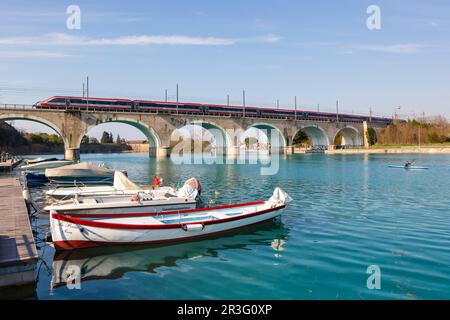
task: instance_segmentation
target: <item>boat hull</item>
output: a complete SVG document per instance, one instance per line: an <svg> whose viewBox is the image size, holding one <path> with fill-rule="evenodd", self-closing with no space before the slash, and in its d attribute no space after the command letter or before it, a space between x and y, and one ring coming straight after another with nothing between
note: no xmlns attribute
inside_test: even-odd
<svg viewBox="0 0 450 320"><path fill-rule="evenodd" d="M113 185L114 178L111 174L110 176L79 176L81 177L71 176L48 177L49 181L57 185L65 186L82 185Z"/></svg>
<svg viewBox="0 0 450 320"><path fill-rule="evenodd" d="M97 217L126 216L136 214L136 215L149 213L150 212L160 212L176 210L184 210L193 209L197 207L197 202L193 201L185 202L160 204L127 206L119 207L88 208L84 209L78 208L67 210L63 209L57 211L61 214L66 214L77 217L85 217L92 216Z"/></svg>
<svg viewBox="0 0 450 320"><path fill-rule="evenodd" d="M128 223L117 223L118 219L96 219L92 220L75 218L65 215L58 214L53 212L50 213L50 222L54 247L58 250L69 250L101 246L148 244L157 244L181 241L185 241L214 236L225 233L231 232L273 219L280 215L285 205L272 206L267 205L260 206L255 210L244 215L227 217L221 219L202 221L203 227L201 230L186 230L186 224L177 223L167 224L152 224L151 220L148 224L143 223L139 224L129 224L130 218L123 220ZM116 223L109 223L104 221L113 221ZM199 209L196 211L201 211L205 209ZM149 220L153 218L150 215Z"/></svg>
<svg viewBox="0 0 450 320"><path fill-rule="evenodd" d="M21 166L20 169L23 171L43 171L48 168L56 168L72 164L74 164L74 161L66 160L59 160L57 161L49 161L39 162L35 164L30 164Z"/></svg>
<svg viewBox="0 0 450 320"><path fill-rule="evenodd" d="M396 165L390 165L389 168L395 168L409 170L427 170L430 168L426 167L412 166L408 167Z"/></svg>

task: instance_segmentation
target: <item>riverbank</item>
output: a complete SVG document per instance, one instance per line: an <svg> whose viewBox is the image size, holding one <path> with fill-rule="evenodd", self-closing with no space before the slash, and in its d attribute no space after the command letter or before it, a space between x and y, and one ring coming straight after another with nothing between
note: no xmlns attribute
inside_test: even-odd
<svg viewBox="0 0 450 320"><path fill-rule="evenodd" d="M327 154L450 154L450 146L407 146L391 147L375 146L370 148L350 149L344 149L328 150L324 152Z"/></svg>
<svg viewBox="0 0 450 320"><path fill-rule="evenodd" d="M0 149L9 153L17 155L43 155L60 154L64 154L64 146L57 144L53 145L43 144L32 144L34 145L29 145L14 147L4 147ZM81 153L114 153L131 152L135 152L131 146L127 144L81 144Z"/></svg>

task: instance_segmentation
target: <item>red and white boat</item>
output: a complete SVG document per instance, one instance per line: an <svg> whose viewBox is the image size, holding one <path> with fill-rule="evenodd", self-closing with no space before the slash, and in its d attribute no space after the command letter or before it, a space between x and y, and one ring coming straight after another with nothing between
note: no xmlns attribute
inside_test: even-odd
<svg viewBox="0 0 450 320"><path fill-rule="evenodd" d="M53 244L57 250L70 250L89 247L119 245L140 244L155 244L196 239L232 231L246 227L275 218L281 214L281 209L285 208L287 203L293 200L282 190L277 187L269 200L263 201L194 209L166 211L162 212L111 214L85 214L81 215L67 214L62 214L55 210L50 210L50 222Z"/></svg>

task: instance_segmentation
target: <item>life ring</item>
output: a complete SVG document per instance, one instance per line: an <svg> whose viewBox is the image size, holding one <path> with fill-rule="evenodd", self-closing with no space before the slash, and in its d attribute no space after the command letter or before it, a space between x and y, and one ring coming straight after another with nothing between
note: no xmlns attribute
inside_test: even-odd
<svg viewBox="0 0 450 320"><path fill-rule="evenodd" d="M132 195L131 200L133 202L139 201L139 196L137 195Z"/></svg>

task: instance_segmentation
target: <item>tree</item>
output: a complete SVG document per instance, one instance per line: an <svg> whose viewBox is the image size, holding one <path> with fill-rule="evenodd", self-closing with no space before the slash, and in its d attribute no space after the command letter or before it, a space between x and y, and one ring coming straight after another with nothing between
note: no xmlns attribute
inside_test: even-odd
<svg viewBox="0 0 450 320"><path fill-rule="evenodd" d="M89 136L85 135L84 135L81 141L81 144L89 144L90 139Z"/></svg>
<svg viewBox="0 0 450 320"><path fill-rule="evenodd" d="M99 142L97 138L93 137L89 137L89 143L92 144L99 144Z"/></svg>
<svg viewBox="0 0 450 320"><path fill-rule="evenodd" d="M308 143L310 139L308 135L302 130L299 130L295 136L294 136L293 140L293 144L296 145L301 144Z"/></svg>
<svg viewBox="0 0 450 320"><path fill-rule="evenodd" d="M52 144L58 144L62 143L62 142L59 136L55 134L51 134L48 138L48 142Z"/></svg>
<svg viewBox="0 0 450 320"><path fill-rule="evenodd" d="M110 141L110 134L108 132L104 131L102 134L102 136L100 142L103 144L109 143Z"/></svg>
<svg viewBox="0 0 450 320"><path fill-rule="evenodd" d="M44 143L44 140L41 134L33 133L30 135L30 139L32 143Z"/></svg>
<svg viewBox="0 0 450 320"><path fill-rule="evenodd" d="M370 126L367 130L367 138L369 146L371 146L377 143L377 138L376 131L371 127Z"/></svg>
<svg viewBox="0 0 450 320"><path fill-rule="evenodd" d="M121 139L120 135L118 133L116 140L116 144L122 144L123 142Z"/></svg>

